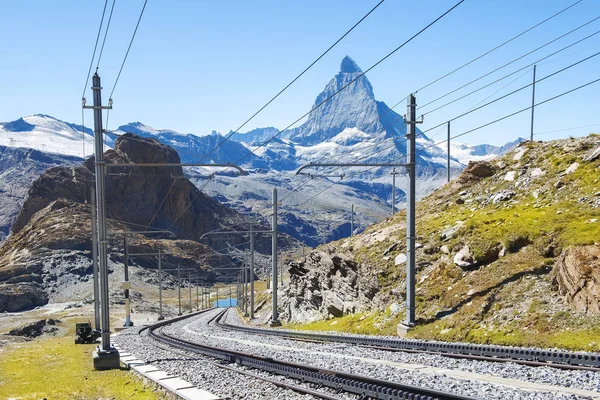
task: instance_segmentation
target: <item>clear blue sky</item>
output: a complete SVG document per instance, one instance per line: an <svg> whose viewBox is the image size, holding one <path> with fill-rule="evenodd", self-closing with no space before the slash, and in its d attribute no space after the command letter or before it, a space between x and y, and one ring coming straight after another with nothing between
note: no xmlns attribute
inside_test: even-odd
<svg viewBox="0 0 600 400"><path fill-rule="evenodd" d="M155 127L199 134L226 132L237 127L378 2L373 0L236 1L150 0L115 95L109 128L137 120ZM3 2L0 50L0 122L42 112L70 122L81 123L80 99L104 2L100 0L34 0ZM393 105L410 92L480 54L574 2L570 0L468 0L432 28L368 74L378 100ZM386 0L367 20L244 130L265 126L283 127L310 109L317 94L338 70L342 57L349 54L364 70L454 4L456 0ZM572 9L507 46L417 95L420 105L600 15L600 1L586 0ZM536 132L600 123L598 103L600 83L539 108L536 112ZM106 102L144 0L117 0L100 70ZM541 100L600 77L600 56L538 85L537 98ZM460 139L472 143L498 143L529 134L529 117L527 113ZM455 134L530 105L529 90L452 124ZM538 67L538 78L600 50L600 34ZM468 109L508 83L512 78L453 106L426 117L423 130ZM514 70L600 29L600 20L494 75L482 83ZM543 135L545 139L584 134L599 127ZM529 82L530 72L499 93L505 93ZM92 120L90 112L86 113L87 125ZM404 113L404 104L397 111Z"/></svg>

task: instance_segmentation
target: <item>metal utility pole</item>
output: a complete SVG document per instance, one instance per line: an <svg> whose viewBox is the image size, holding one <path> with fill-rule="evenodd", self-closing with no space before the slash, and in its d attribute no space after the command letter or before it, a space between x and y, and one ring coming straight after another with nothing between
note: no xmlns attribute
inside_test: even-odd
<svg viewBox="0 0 600 400"><path fill-rule="evenodd" d="M98 271L98 256L97 252L98 248L97 229L96 206L96 196L94 188L90 188L91 204L91 215L92 237L92 252L93 274L94 311L95 317L95 330L99 332L101 328L100 313Z"/></svg>
<svg viewBox="0 0 600 400"><path fill-rule="evenodd" d="M216 291L216 308L219 308L219 295L218 286L215 285Z"/></svg>
<svg viewBox="0 0 600 400"><path fill-rule="evenodd" d="M127 235L124 235L123 239L124 251L124 280L123 285L126 311L125 324L126 327L133 326L130 316L131 312L130 295L129 291L130 287L128 266L129 262L128 250L127 243Z"/></svg>
<svg viewBox="0 0 600 400"><path fill-rule="evenodd" d="M178 292L178 305L179 309L178 314L180 316L182 315L181 306L181 282L180 267L178 263L177 268L177 272Z"/></svg>
<svg viewBox="0 0 600 400"><path fill-rule="evenodd" d="M250 294L250 319L254 319L255 298L254 287L254 282L255 278L254 273L255 269L254 254L255 237L252 232L250 235ZM251 228L252 231L252 225Z"/></svg>
<svg viewBox="0 0 600 400"><path fill-rule="evenodd" d="M196 284L196 299L197 311L200 311L199 302L199 281L197 281Z"/></svg>
<svg viewBox="0 0 600 400"><path fill-rule="evenodd" d="M351 207L351 228L350 237L353 237L354 233L354 204L352 204Z"/></svg>
<svg viewBox="0 0 600 400"><path fill-rule="evenodd" d="M110 330L109 297L106 223L105 194L105 178L106 164L104 160L104 150L102 120L102 110L112 106L103 107L101 99L101 81L99 76L96 72L92 79L93 101L93 107L83 106L85 108L92 108L94 112L94 135L95 157L95 178L97 199L98 243L101 313L101 344L93 354L93 362L95 369L112 369L119 368L120 361L118 351L110 345Z"/></svg>
<svg viewBox="0 0 600 400"><path fill-rule="evenodd" d="M277 189L273 187L272 202L273 211L272 218L272 318L270 324L272 326L281 326L281 322L279 320L277 306L277 263L278 245L277 241L278 237L277 232L278 228L277 223Z"/></svg>
<svg viewBox="0 0 600 400"><path fill-rule="evenodd" d="M407 286L406 293L406 318L403 324L405 329L415 325L415 260L416 218L415 214L416 210L416 194L415 189L416 173L416 125L418 122L416 119L416 100L414 94L411 94L408 99L407 110L407 120L404 121L408 125L407 140L407 167L409 178L409 182L407 196L407 231L406 236L407 241L406 246L407 252L406 275L406 282Z"/></svg>
<svg viewBox="0 0 600 400"><path fill-rule="evenodd" d="M536 65L534 65L533 70L533 74L532 93L532 97L531 118L531 123L530 140L533 141L534 139L534 115L535 97L535 93L536 73Z"/></svg>
<svg viewBox="0 0 600 400"><path fill-rule="evenodd" d="M158 265L159 287L159 315L158 320L164 320L163 312L162 291L162 260L161 250L159 248L158 253Z"/></svg>
<svg viewBox="0 0 600 400"><path fill-rule="evenodd" d="M190 309L189 311L191 314L193 310L192 299L191 280L191 272L188 272L188 281L189 299L189 305Z"/></svg>
<svg viewBox="0 0 600 400"><path fill-rule="evenodd" d="M447 182L450 182L451 178L450 165L451 143L451 136L450 121L448 121L447 124Z"/></svg>
<svg viewBox="0 0 600 400"><path fill-rule="evenodd" d="M232 307L232 289L230 284L229 287L229 307Z"/></svg>

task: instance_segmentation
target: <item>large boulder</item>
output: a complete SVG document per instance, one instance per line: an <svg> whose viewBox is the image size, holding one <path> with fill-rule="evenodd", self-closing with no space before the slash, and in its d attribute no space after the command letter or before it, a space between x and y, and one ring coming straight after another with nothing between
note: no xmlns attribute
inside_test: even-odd
<svg viewBox="0 0 600 400"><path fill-rule="evenodd" d="M492 176L495 174L495 170L494 166L490 163L486 161L470 161L457 180L461 183L466 183L480 180L480 179Z"/></svg>
<svg viewBox="0 0 600 400"><path fill-rule="evenodd" d="M554 281L558 290L576 310L589 315L600 315L600 247L596 245L591 245L587 246L580 246L570 247L564 250L557 259L553 272L554 276Z"/></svg>

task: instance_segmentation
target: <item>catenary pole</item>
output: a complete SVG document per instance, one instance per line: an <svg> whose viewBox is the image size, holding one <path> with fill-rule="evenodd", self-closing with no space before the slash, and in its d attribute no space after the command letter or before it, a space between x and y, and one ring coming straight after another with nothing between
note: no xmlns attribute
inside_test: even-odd
<svg viewBox="0 0 600 400"><path fill-rule="evenodd" d="M98 242L97 233L96 198L95 189L91 187L90 191L91 205L92 239L92 252L93 274L94 311L95 315L95 330L100 331L101 327L100 316L99 286L98 267Z"/></svg>
<svg viewBox="0 0 600 400"><path fill-rule="evenodd" d="M273 209L272 220L272 316L270 324L272 326L281 326L279 319L277 307L277 265L278 245L277 241L278 237L277 232L278 229L277 224L277 189L273 187L272 198L272 205Z"/></svg>
<svg viewBox="0 0 600 400"><path fill-rule="evenodd" d="M408 99L407 110L407 121L404 122L408 124L407 141L407 167L409 179L407 198L407 207L406 211L407 215L407 241L406 245L407 253L406 276L406 318L403 324L407 327L411 327L415 325L415 258L416 220L415 216L416 206L416 187L415 183L416 161L416 104L416 100L414 94L410 94Z"/></svg>
<svg viewBox="0 0 600 400"><path fill-rule="evenodd" d="M94 353L93 357L94 367L98 369L113 369L119 367L119 358L118 351L110 343L109 285L108 280L108 265L106 225L105 186L105 174L106 170L103 151L104 151L102 120L102 109L107 107L102 107L101 94L101 80L97 72L92 79L93 102L94 120L95 171L96 193L96 206L97 210L99 271L101 311L101 344Z"/></svg>

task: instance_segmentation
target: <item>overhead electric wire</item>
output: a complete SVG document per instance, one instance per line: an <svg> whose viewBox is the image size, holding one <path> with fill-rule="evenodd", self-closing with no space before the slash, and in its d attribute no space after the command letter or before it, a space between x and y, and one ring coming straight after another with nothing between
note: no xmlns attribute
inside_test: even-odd
<svg viewBox="0 0 600 400"><path fill-rule="evenodd" d="M573 29L538 47L515 59L475 79L435 99L417 108L421 109L446 97L453 93L466 87L508 66L541 49L553 43L586 26L599 19L600 19L600 15L591 20Z"/></svg>
<svg viewBox="0 0 600 400"><path fill-rule="evenodd" d="M565 50L578 44L599 34L600 30L599 30L583 38L560 49L555 51L548 55L543 57L520 68L491 82L472 91L446 103L435 108L423 114L424 115L428 115L443 108L467 97L482 90L499 82L517 73L527 69ZM445 97L446 95L442 96Z"/></svg>
<svg viewBox="0 0 600 400"><path fill-rule="evenodd" d="M88 71L87 77L85 82L82 94L82 98L84 98L86 89L88 83L96 53L100 35L103 24L106 9L108 1L109 0L105 0L104 8L103 10L99 28L98 29L97 37L95 43L94 49L92 57L90 61L90 65Z"/></svg>
<svg viewBox="0 0 600 400"><path fill-rule="evenodd" d="M574 3L549 17L511 38L499 45L491 49L477 57L471 60L459 67L449 72L436 80L432 81L418 89L414 93L424 89L436 83L489 54L520 37L530 31L559 15L576 5L582 2L584 0L579 0ZM287 195L282 198L282 200L288 197L296 190L309 180L309 179L303 181L291 190ZM390 108L389 108L390 112L408 97L405 97ZM561 51L580 42L579 41L560 50ZM382 142L372 145L373 148ZM486 86L487 87L497 82L497 80L491 84ZM544 58L547 58L557 53L553 53L553 54ZM581 40L582 41L588 39L586 38ZM591 34L588 38L593 36ZM393 141L396 138L392 138ZM478 90L484 89L482 88Z"/></svg>
<svg viewBox="0 0 600 400"><path fill-rule="evenodd" d="M110 12L109 17L102 44L98 59L97 61L96 70L98 70L99 66L102 56L107 36L112 18L113 13L116 0L113 0L113 1Z"/></svg>
<svg viewBox="0 0 600 400"><path fill-rule="evenodd" d="M133 43L142 18L146 7L147 3L148 0L145 0L141 11L134 31L124 58L120 68L116 79L108 99L112 98L112 96L118 83L120 77L129 54L131 48Z"/></svg>
<svg viewBox="0 0 600 400"><path fill-rule="evenodd" d="M600 126L600 122L595 124L587 125L574 127L562 129L547 131L540 132L534 133L534 136L538 135L542 135L552 133L575 130L580 129L597 126Z"/></svg>
<svg viewBox="0 0 600 400"><path fill-rule="evenodd" d="M579 0L565 8L540 22L533 26L520 33L508 40L475 58L440 77L423 86L412 93L414 94L438 82L460 70L467 66L497 50L527 33L559 15L573 7L578 4L584 0Z"/></svg>
<svg viewBox="0 0 600 400"><path fill-rule="evenodd" d="M346 84L329 96L316 105L309 111L305 113L279 132L259 145L259 146L252 150L235 162L235 165L252 154L256 155L255 151L269 143L280 135L284 131L290 128L297 123L330 100L380 64L398 51L440 20L465 1L466 0L461 0L453 6L401 44L378 61L366 70L362 72L353 80Z"/></svg>
<svg viewBox="0 0 600 400"><path fill-rule="evenodd" d="M544 104L559 98L576 91L591 85L600 81L600 78L589 82L550 98L543 101L527 107L515 112L482 125L457 135L451 137L450 139L454 139L460 137L478 130L501 121L531 109L533 107L537 107ZM437 145L445 143L449 140L447 138L446 140L440 141L423 148L422 150L426 150Z"/></svg>
<svg viewBox="0 0 600 400"><path fill-rule="evenodd" d="M596 53L574 63L567 66L533 82L523 86L515 90L497 98L482 105L472 109L455 117L426 130L422 131L423 134L446 124L450 122L463 117L490 105L505 98L517 93L525 89L563 72L569 69L593 58L600 55L600 52L596 52Z"/></svg>
<svg viewBox="0 0 600 400"><path fill-rule="evenodd" d="M380 0L374 7L357 22L316 59L273 97L264 105L234 131L230 133L215 147L203 156L200 160L201 162L232 137L236 133L238 132L283 93L319 61L331 50L349 34L383 3L386 0Z"/></svg>
<svg viewBox="0 0 600 400"><path fill-rule="evenodd" d="M571 47L600 33L600 31L597 31L587 36L546 56L528 65L502 77L491 83L477 89L469 93L428 112L428 114L448 105L456 102L474 93L482 90L504 79L530 67L541 61L553 56ZM385 142L395 140L398 138L390 138L379 142L370 147L375 147ZM423 134L443 125L442 123L436 126L418 134ZM370 154L373 155L377 154L394 146L391 146ZM473 111L476 106L471 108L468 112ZM567 69L579 63L579 62L569 66ZM599 54L595 54L588 58L594 57ZM557 73L561 72L565 69L555 72ZM350 152L342 154L342 155L351 153ZM586 58L580 62L587 60ZM549 78L548 76L543 79ZM398 105L398 102L394 107ZM391 111L394 108L390 108ZM447 120L444 124L448 122Z"/></svg>
<svg viewBox="0 0 600 400"><path fill-rule="evenodd" d="M404 42L381 59L369 68L360 74L353 80L331 95L295 121L279 132L261 144L253 150L249 150L247 154L236 161L234 164L237 164L251 154L255 154L254 152L265 145L272 141L284 131L298 122L313 111L320 107L350 85L355 82L371 70L384 61L433 25L465 1L466 0L461 0L423 28ZM195 200L199 197L200 193L198 193L191 201L184 211L176 219L171 226L183 215Z"/></svg>
<svg viewBox="0 0 600 400"><path fill-rule="evenodd" d="M591 85L600 81L600 78L582 85L548 99L525 108L475 128L451 137L450 140L460 137L501 121L531 109L533 107L537 107L573 92ZM421 148L422 151L435 147L448 141L448 139L442 141L436 142L428 146ZM564 69L542 78L545 79L558 73L563 71ZM360 173L362 173L373 169L376 167L370 167ZM395 147L395 144L382 150L379 152ZM568 68L584 61L582 60L566 68ZM437 126L422 132L424 133L436 128ZM596 53L594 56L598 55L600 53ZM324 190L318 193L321 194ZM333 184L339 183L338 181ZM332 186L331 184L327 189ZM397 161L400 158L396 158Z"/></svg>

